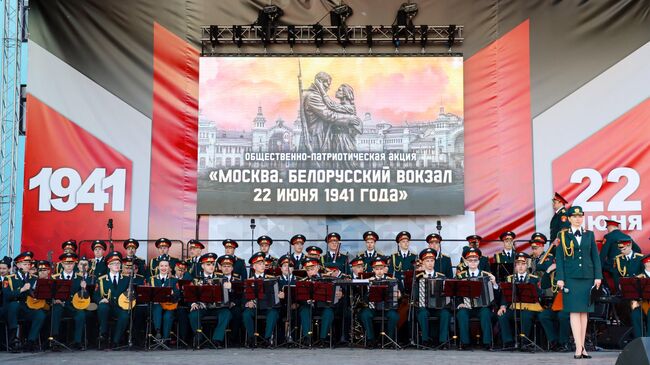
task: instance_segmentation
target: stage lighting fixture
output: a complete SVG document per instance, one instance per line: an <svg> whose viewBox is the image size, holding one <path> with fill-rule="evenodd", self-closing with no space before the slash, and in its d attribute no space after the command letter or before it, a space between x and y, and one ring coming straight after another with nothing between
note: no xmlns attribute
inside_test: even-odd
<svg viewBox="0 0 650 365"><path fill-rule="evenodd" d="M448 34L447 45L449 51L451 51L451 49L454 43L455 43L455 39L456 25L449 25L447 30Z"/></svg>
<svg viewBox="0 0 650 365"><path fill-rule="evenodd" d="M346 19L350 17L353 13L352 8L346 4L342 4L335 7L330 11L330 15L331 25L338 27L346 25Z"/></svg>
<svg viewBox="0 0 650 365"><path fill-rule="evenodd" d="M314 42L317 48L319 48L323 45L324 41L324 34L323 27L321 24L317 23L312 26L314 34Z"/></svg>
<svg viewBox="0 0 650 365"><path fill-rule="evenodd" d="M296 32L295 25L288 25L287 30L287 41L291 48L296 44L296 40L297 36Z"/></svg>
<svg viewBox="0 0 650 365"><path fill-rule="evenodd" d="M261 39L265 46L270 42L272 38L276 28L278 19L284 14L283 10L276 5L267 5L262 8L258 13L258 17L255 24L261 27Z"/></svg>
<svg viewBox="0 0 650 365"><path fill-rule="evenodd" d="M233 26L233 32L232 30L233 36L232 42L239 48L243 45L243 30L242 26L238 25L239 26Z"/></svg>
<svg viewBox="0 0 650 365"><path fill-rule="evenodd" d="M373 43L372 25L367 25L365 26L366 36L366 42L369 49L372 49Z"/></svg>
<svg viewBox="0 0 650 365"><path fill-rule="evenodd" d="M219 31L219 27L215 25L211 25L209 29L209 36L212 47L216 47L219 42L217 38L218 36Z"/></svg>
<svg viewBox="0 0 650 365"><path fill-rule="evenodd" d="M408 2L409 3L403 3L398 10L396 19L397 25L402 26L413 26L413 22L412 19L416 16L418 12L418 8L417 4Z"/></svg>
<svg viewBox="0 0 650 365"><path fill-rule="evenodd" d="M421 25L420 28L420 44L422 48L425 48L428 40L428 26L426 25Z"/></svg>

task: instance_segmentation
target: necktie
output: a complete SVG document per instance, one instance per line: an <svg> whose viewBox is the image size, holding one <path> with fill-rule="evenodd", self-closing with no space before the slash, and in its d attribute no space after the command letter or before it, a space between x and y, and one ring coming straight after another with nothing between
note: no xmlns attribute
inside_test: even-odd
<svg viewBox="0 0 650 365"><path fill-rule="evenodd" d="M117 276L114 276L113 279L113 284L116 288L118 284Z"/></svg>
<svg viewBox="0 0 650 365"><path fill-rule="evenodd" d="M519 276L519 282L523 282L524 281L524 277L523 276Z"/></svg>
<svg viewBox="0 0 650 365"><path fill-rule="evenodd" d="M166 279L164 278L161 279L161 280L163 287L165 284Z"/></svg>
<svg viewBox="0 0 650 365"><path fill-rule="evenodd" d="M429 278L433 278L433 274L431 273L429 274L428 275Z"/></svg>
<svg viewBox="0 0 650 365"><path fill-rule="evenodd" d="M581 236L581 231L579 230L575 232L574 235L574 236L579 237Z"/></svg>
<svg viewBox="0 0 650 365"><path fill-rule="evenodd" d="M472 277L476 277L475 273L472 273L471 277L472 275Z"/></svg>

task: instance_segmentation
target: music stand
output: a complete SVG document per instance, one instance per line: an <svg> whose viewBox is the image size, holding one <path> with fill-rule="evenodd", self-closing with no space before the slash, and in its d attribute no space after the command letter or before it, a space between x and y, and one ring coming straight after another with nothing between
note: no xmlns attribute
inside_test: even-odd
<svg viewBox="0 0 650 365"><path fill-rule="evenodd" d="M172 302L172 287L166 287L138 286L136 289L136 302L147 304L149 313L146 330L146 337L147 341L151 341L155 342L155 346L152 346L151 342L148 343L147 349L151 350L152 349L163 348L167 350L171 350L164 342L165 339L158 339L151 334L152 318L152 311L153 303Z"/></svg>
<svg viewBox="0 0 650 365"><path fill-rule="evenodd" d="M519 315L519 322L518 324L517 315L519 310L524 310L522 304L539 304L539 296L537 290L537 286L531 283L516 283L504 282L500 284L503 297L507 298L510 297L513 311L515 327L515 341L514 348L517 349L532 346L534 353L536 349L542 352L545 351L523 333L517 333L518 331L517 325L519 325L519 329L523 330L523 316ZM524 345L519 342L519 338L521 338L528 343Z"/></svg>
<svg viewBox="0 0 650 365"><path fill-rule="evenodd" d="M449 297L452 302L453 318L457 318L457 307L456 302L457 298L462 298L466 297L473 299L480 297L482 289L481 282L477 281L453 279L447 279L445 283L443 292L445 297ZM453 328L453 336L446 342L436 347L439 348L451 342L452 340L457 341L458 337L457 332L456 323ZM459 348L463 345L456 344Z"/></svg>
<svg viewBox="0 0 650 365"><path fill-rule="evenodd" d="M72 280L39 279L38 279L32 296L36 299L49 301L51 308L54 308L54 300L59 300L64 302L64 303L60 305L65 305L66 301L70 301L71 293ZM52 333L53 321L53 317L51 314L50 333L48 340L51 348L54 345L60 346L68 350L71 350L66 345L55 339Z"/></svg>
<svg viewBox="0 0 650 365"><path fill-rule="evenodd" d="M385 347L384 339L386 339L395 346L396 349L401 349L401 347L394 339L387 335L385 329L386 303L390 295L389 289L389 285L378 284L380 285L370 285L368 295L368 301L374 303L376 309L377 303L382 303L381 327L380 336L382 336L382 348L386 348Z"/></svg>
<svg viewBox="0 0 650 365"><path fill-rule="evenodd" d="M244 289L243 293L246 301L255 301L255 310L254 331L253 335L254 339L253 347L257 347L257 342L259 338L262 342L267 343L267 342L259 333L258 329L258 325L259 307L261 303L265 298L264 284L265 280L263 279L247 279L244 283Z"/></svg>
<svg viewBox="0 0 650 365"><path fill-rule="evenodd" d="M212 285L184 285L184 298L186 303L194 303L196 302L205 304L208 303L223 303L223 290L222 285L219 283ZM199 338L195 338L194 348L196 349L206 343L210 344L213 349L218 349L204 332L201 325L201 316L197 315L197 329L196 333L204 339L201 343ZM200 308L196 310L202 310ZM190 309L191 311L191 304Z"/></svg>
<svg viewBox="0 0 650 365"><path fill-rule="evenodd" d="M413 324L416 319L414 309L415 305L412 294L415 290L415 287L417 280L415 279L419 273L424 272L424 270L409 270L404 272L404 285L405 295L409 295L409 311L407 317ZM419 348L425 348L425 346L421 346L413 341L416 335L416 327L411 324L411 336L410 345Z"/></svg>

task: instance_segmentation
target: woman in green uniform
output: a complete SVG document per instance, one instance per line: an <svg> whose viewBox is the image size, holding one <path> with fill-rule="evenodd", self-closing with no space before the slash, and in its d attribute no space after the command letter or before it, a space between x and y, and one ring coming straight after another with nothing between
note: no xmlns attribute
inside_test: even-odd
<svg viewBox="0 0 650 365"><path fill-rule="evenodd" d="M593 303L590 303L590 292L592 287L599 287L602 279L601 263L593 232L583 229L584 214L582 208L578 206L573 206L568 211L569 221L571 225L570 229L559 234L560 245L556 251L556 269L557 285L563 292L563 311L570 313L570 323L576 347L574 358L592 358L587 353L584 347L589 312L593 312L594 308Z"/></svg>

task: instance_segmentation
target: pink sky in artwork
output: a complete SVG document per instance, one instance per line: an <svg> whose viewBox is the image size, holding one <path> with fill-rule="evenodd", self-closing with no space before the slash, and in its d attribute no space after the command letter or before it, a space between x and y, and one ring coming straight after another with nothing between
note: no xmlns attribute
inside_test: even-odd
<svg viewBox="0 0 650 365"><path fill-rule="evenodd" d="M324 71L332 75L332 84L329 94L333 99L336 90L341 83L349 84L354 90L357 113L360 117L370 112L374 121L386 121L394 125L400 125L406 122L436 120L441 103L446 111L463 117L463 65L461 57L304 57L299 60L302 68L302 85L304 90L310 86L317 72ZM250 130L259 105L261 106L268 123L273 123L279 118L290 124L297 118L299 106L298 57L214 57L200 59L200 84L199 107L203 118L217 122L217 127L232 130Z"/></svg>

